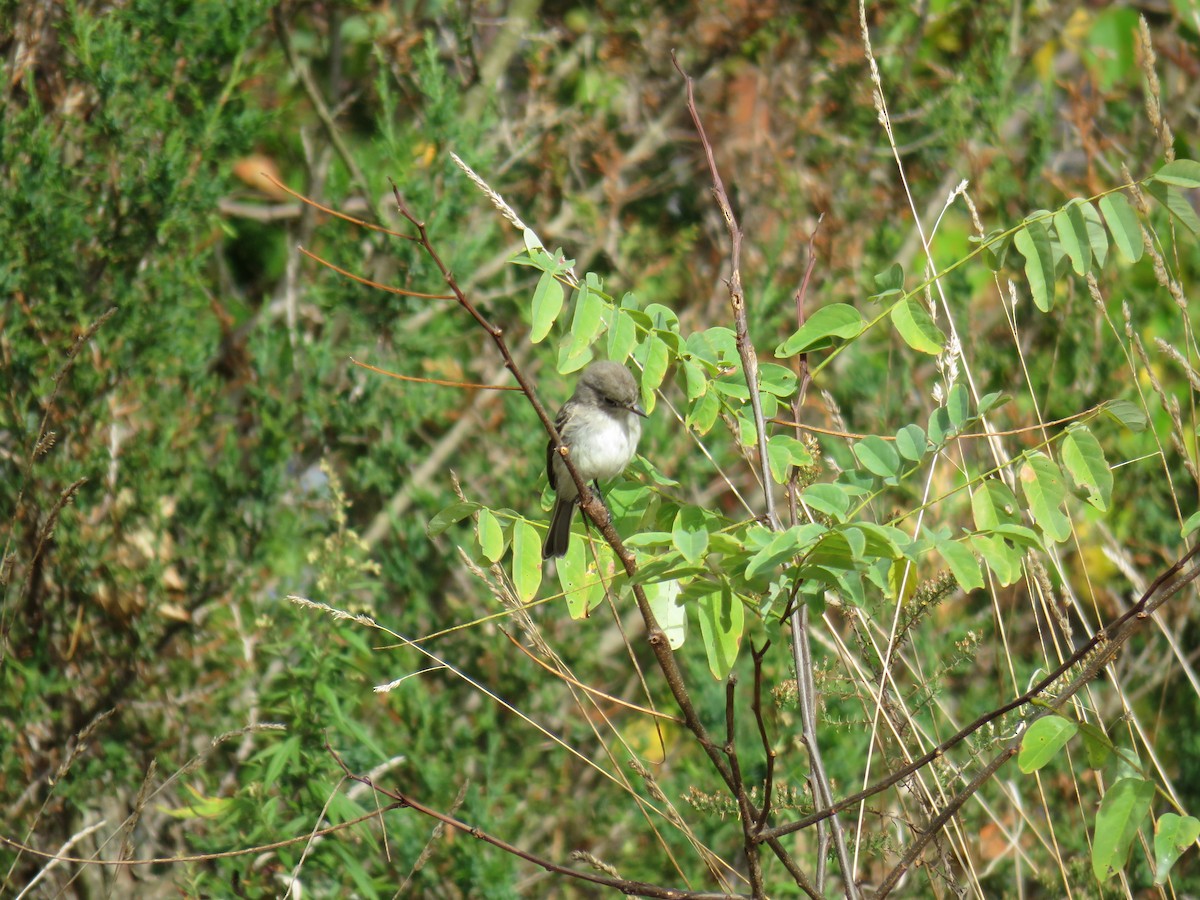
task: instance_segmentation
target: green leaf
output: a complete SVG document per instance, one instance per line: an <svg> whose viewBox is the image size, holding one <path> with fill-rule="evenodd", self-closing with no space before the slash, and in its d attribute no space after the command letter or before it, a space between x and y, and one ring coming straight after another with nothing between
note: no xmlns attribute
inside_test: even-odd
<svg viewBox="0 0 1200 900"><path fill-rule="evenodd" d="M782 564L788 562L806 549L815 540L828 530L822 525L811 523L794 526L776 534L751 558L746 567L745 576L749 581L761 574L771 574Z"/></svg>
<svg viewBox="0 0 1200 900"><path fill-rule="evenodd" d="M873 279L877 292L870 298L877 301L904 291L904 274L902 266L898 263L893 263L888 269L875 275Z"/></svg>
<svg viewBox="0 0 1200 900"><path fill-rule="evenodd" d="M715 423L721 408L720 394L713 390L709 390L692 405L688 413L686 421L687 425L701 435L706 434L710 431Z"/></svg>
<svg viewBox="0 0 1200 900"><path fill-rule="evenodd" d="M1020 524L1020 510L1014 495L1005 483L997 478L985 480L974 492L971 499L974 524L979 531L991 531L1002 524Z"/></svg>
<svg viewBox="0 0 1200 900"><path fill-rule="evenodd" d="M689 357L684 357L681 361L681 369L684 375L685 391L688 401L693 401L705 394L708 386L708 378L702 366Z"/></svg>
<svg viewBox="0 0 1200 900"><path fill-rule="evenodd" d="M1012 236L997 229L988 233L983 240L984 258L986 264L991 271L997 272L1005 268L1007 264L1008 255L1012 248Z"/></svg>
<svg viewBox="0 0 1200 900"><path fill-rule="evenodd" d="M900 463L899 456L895 448L891 443L876 435L871 435L855 443L852 447L852 451L862 467L874 475L885 478L894 476L898 471Z"/></svg>
<svg viewBox="0 0 1200 900"><path fill-rule="evenodd" d="M812 456L805 445L799 440L788 435L778 434L770 437L768 441L768 462L772 477L778 484L786 484L795 466L811 466L813 462Z"/></svg>
<svg viewBox="0 0 1200 900"><path fill-rule="evenodd" d="M946 403L946 408L952 430L956 434L961 432L965 425L971 417L971 405L969 392L964 384L960 382L951 387Z"/></svg>
<svg viewBox="0 0 1200 900"><path fill-rule="evenodd" d="M630 582L636 584L648 584L688 578L709 574L708 569L701 565L687 563L682 557L672 551L651 559L640 565L634 576L630 578Z"/></svg>
<svg viewBox="0 0 1200 900"><path fill-rule="evenodd" d="M623 309L614 308L608 331L607 344L607 359L624 364L636 345L638 332L632 317Z"/></svg>
<svg viewBox="0 0 1200 900"><path fill-rule="evenodd" d="M1068 429L1064 438L1061 453L1063 464L1077 486L1087 492L1087 501L1101 511L1108 511L1113 487L1113 475L1107 464L1103 451L1098 441L1086 426L1077 424Z"/></svg>
<svg viewBox="0 0 1200 900"><path fill-rule="evenodd" d="M686 637L687 608L683 601L681 586L678 580L644 585L644 590L649 604L656 620L667 638L668 643L672 650L678 650L684 645Z"/></svg>
<svg viewBox="0 0 1200 900"><path fill-rule="evenodd" d="M443 533L452 525L458 523L478 510L483 508L481 504L468 501L461 501L450 505L439 512L432 518L426 528L428 537L434 537Z"/></svg>
<svg viewBox="0 0 1200 900"><path fill-rule="evenodd" d="M1167 163L1156 173L1152 176L1153 180L1185 188L1200 188L1200 162L1188 159L1177 159Z"/></svg>
<svg viewBox="0 0 1200 900"><path fill-rule="evenodd" d="M571 354L576 355L587 349L599 333L601 326L601 318L605 305L601 296L593 292L586 281L578 289L570 331L571 335Z"/></svg>
<svg viewBox="0 0 1200 900"><path fill-rule="evenodd" d="M1049 539L1057 543L1065 542L1070 537L1070 521L1060 508L1067 495L1061 472L1052 459L1040 452L1035 451L1027 454L1019 472L1018 480L1034 520Z"/></svg>
<svg viewBox="0 0 1200 900"><path fill-rule="evenodd" d="M950 540L938 540L934 542L939 553L945 561L961 589L966 592L984 587L985 583L980 565L973 552L961 542Z"/></svg>
<svg viewBox="0 0 1200 900"><path fill-rule="evenodd" d="M1112 785L1102 799L1096 819L1092 853L1092 867L1095 877L1103 882L1125 866L1131 845L1148 814L1155 792L1154 783L1138 778L1122 778Z"/></svg>
<svg viewBox="0 0 1200 900"><path fill-rule="evenodd" d="M1077 275L1084 276L1090 271L1092 259L1091 248L1086 222L1077 202L1069 204L1054 214L1054 226L1060 243L1067 254Z"/></svg>
<svg viewBox="0 0 1200 900"><path fill-rule="evenodd" d="M655 390L663 383L669 363L669 355L667 346L655 333L651 333L645 340L636 357L640 359L643 367L641 382L641 396L643 408L648 412L653 412L656 400Z"/></svg>
<svg viewBox="0 0 1200 900"><path fill-rule="evenodd" d="M1108 234L1104 226L1099 213L1092 203L1077 199L1071 202L1078 205L1085 222L1093 259L1093 270L1098 270L1103 267L1107 257L1109 245Z"/></svg>
<svg viewBox="0 0 1200 900"><path fill-rule="evenodd" d="M1187 517L1181 529L1181 537L1186 538L1200 527L1200 510Z"/></svg>
<svg viewBox="0 0 1200 900"><path fill-rule="evenodd" d="M954 430L946 407L938 407L931 412L926 429L930 441L936 449L940 449L952 434Z"/></svg>
<svg viewBox="0 0 1200 900"><path fill-rule="evenodd" d="M477 523L477 534L483 556L491 563L496 563L504 554L504 538L503 531L495 515L488 508L480 508Z"/></svg>
<svg viewBox="0 0 1200 900"><path fill-rule="evenodd" d="M769 363L762 363L758 369L760 391L782 398L791 397L797 389L798 377L791 369L777 364Z"/></svg>
<svg viewBox="0 0 1200 900"><path fill-rule="evenodd" d="M562 309L564 301L564 291L561 283L550 272L544 272L540 278L534 292L532 303L532 326L529 340L533 343L539 343L547 336Z"/></svg>
<svg viewBox="0 0 1200 900"><path fill-rule="evenodd" d="M851 339L858 336L862 331L864 326L863 318L857 309L846 304L830 304L819 309L795 332L775 350L775 357L780 358L787 358L803 352L810 352L831 346L833 338Z"/></svg>
<svg viewBox="0 0 1200 900"><path fill-rule="evenodd" d="M1079 726L1090 768L1097 769L1103 767L1113 752L1113 744L1106 734L1098 727L1090 723L1080 722Z"/></svg>
<svg viewBox="0 0 1200 900"><path fill-rule="evenodd" d="M1166 208L1170 215L1194 237L1200 235L1200 218L1188 198L1179 188L1166 184L1150 181L1145 186L1147 192Z"/></svg>
<svg viewBox="0 0 1200 900"><path fill-rule="evenodd" d="M1135 432L1140 432L1146 429L1148 423L1148 419L1142 408L1130 401L1122 400L1116 400L1104 404L1103 411L1129 430Z"/></svg>
<svg viewBox="0 0 1200 900"><path fill-rule="evenodd" d="M840 529L827 531L806 554L805 569L811 566L821 567L837 572L854 569L856 560L860 559L865 545L865 534L857 529Z"/></svg>
<svg viewBox="0 0 1200 900"><path fill-rule="evenodd" d="M528 254L533 257L536 251L540 251L545 255L545 251L540 239L532 229L526 228L522 230L522 238Z"/></svg>
<svg viewBox="0 0 1200 900"><path fill-rule="evenodd" d="M1077 723L1059 715L1048 715L1038 719L1027 729L1022 737L1018 760L1018 766L1023 773L1029 774L1040 769L1053 759L1054 757L1078 731Z"/></svg>
<svg viewBox="0 0 1200 900"><path fill-rule="evenodd" d="M865 537L863 555L876 559L886 559L893 560L899 558L912 543L907 534L893 526L880 525L869 522L858 522L849 527L862 533Z"/></svg>
<svg viewBox="0 0 1200 900"><path fill-rule="evenodd" d="M834 483L822 483L811 484L800 495L800 500L810 508L831 517L840 522L844 520L848 512L851 499L843 487Z"/></svg>
<svg viewBox="0 0 1200 900"><path fill-rule="evenodd" d="M969 537L969 543L983 558L1002 586L1008 586L1020 580L1023 574L1022 563L1024 551L1011 545L998 536L992 535L977 534Z"/></svg>
<svg viewBox="0 0 1200 900"><path fill-rule="evenodd" d="M1014 244L1025 260L1024 270L1036 306L1043 312L1048 312L1053 306L1055 290L1055 268L1049 232L1043 222L1037 220L1028 223L1014 235Z"/></svg>
<svg viewBox="0 0 1200 900"><path fill-rule="evenodd" d="M577 620L585 618L595 606L601 602L605 594L605 586L599 574L586 541L575 539L570 542L565 556L559 559L556 566L557 575L571 618ZM600 559L606 559L605 553L600 553Z"/></svg>
<svg viewBox="0 0 1200 900"><path fill-rule="evenodd" d="M538 531L527 520L519 519L514 524L512 547L512 576L517 595L522 603L529 603L536 595L542 579L541 541ZM582 543L577 537L574 543Z"/></svg>
<svg viewBox="0 0 1200 900"><path fill-rule="evenodd" d="M674 545L689 563L697 563L703 556L707 549L709 539L708 524L702 510L693 506L682 507L676 515L672 530L672 538Z"/></svg>
<svg viewBox="0 0 1200 900"><path fill-rule="evenodd" d="M722 680L727 677L735 663L744 629L744 609L740 600L726 584L721 591L701 597L696 605L704 645L710 670L716 679Z"/></svg>
<svg viewBox="0 0 1200 900"><path fill-rule="evenodd" d="M916 351L936 356L943 351L946 341L945 335L935 323L926 308L911 297L898 302L891 308L890 315L893 326L909 346Z"/></svg>
<svg viewBox="0 0 1200 900"><path fill-rule="evenodd" d="M915 462L920 461L927 452L927 440L924 430L916 424L909 424L900 429L896 434L895 446L900 455L906 459Z"/></svg>
<svg viewBox="0 0 1200 900"><path fill-rule="evenodd" d="M1200 838L1200 820L1191 816L1182 816L1168 812L1159 817L1155 830L1155 883L1160 885L1165 883L1174 864L1182 853Z"/></svg>
<svg viewBox="0 0 1200 900"><path fill-rule="evenodd" d="M1099 206L1114 242L1123 257L1130 263L1136 263L1141 257L1144 249L1142 235L1136 212L1123 193L1118 192L1105 195L1099 201Z"/></svg>

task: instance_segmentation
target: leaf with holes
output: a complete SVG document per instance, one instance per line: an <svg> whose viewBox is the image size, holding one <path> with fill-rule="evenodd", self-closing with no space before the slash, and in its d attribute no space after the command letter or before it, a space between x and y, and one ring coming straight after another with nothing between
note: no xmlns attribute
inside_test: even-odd
<svg viewBox="0 0 1200 900"><path fill-rule="evenodd" d="M1082 425L1074 425L1068 429L1063 441L1061 454L1063 463L1076 486L1086 491L1088 502L1102 512L1109 510L1114 480L1100 444L1088 428Z"/></svg>
<svg viewBox="0 0 1200 900"><path fill-rule="evenodd" d="M1023 773L1029 774L1040 769L1053 759L1066 744L1078 732L1078 726L1074 721L1058 715L1047 715L1037 720L1027 729L1022 737L1018 760L1018 766Z"/></svg>

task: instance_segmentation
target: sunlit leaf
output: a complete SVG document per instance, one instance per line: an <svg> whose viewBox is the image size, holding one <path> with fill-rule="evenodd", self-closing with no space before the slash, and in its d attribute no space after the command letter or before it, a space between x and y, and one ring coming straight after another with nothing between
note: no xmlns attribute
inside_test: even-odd
<svg viewBox="0 0 1200 900"><path fill-rule="evenodd" d="M1086 224L1078 204L1069 204L1054 214L1054 225L1059 241L1070 260L1077 275L1084 276L1090 271L1092 259L1091 247Z"/></svg>
<svg viewBox="0 0 1200 900"><path fill-rule="evenodd" d="M1036 451L1027 454L1019 470L1018 480L1033 518L1048 538L1057 543L1067 540L1070 535L1070 521L1060 507L1066 496L1066 491L1061 472L1056 463L1044 454Z"/></svg>
<svg viewBox="0 0 1200 900"><path fill-rule="evenodd" d="M1047 715L1034 722L1023 734L1018 759L1018 766L1023 773L1029 774L1040 769L1053 759L1066 744L1078 731L1077 723L1060 715Z"/></svg>
<svg viewBox="0 0 1200 900"><path fill-rule="evenodd" d="M916 424L908 424L899 430L895 436L895 446L900 455L906 459L916 462L921 460L927 452L927 440L924 430Z"/></svg>
<svg viewBox="0 0 1200 900"><path fill-rule="evenodd" d="M831 346L833 338L852 339L862 332L864 325L862 317L857 309L846 304L830 304L819 309L795 332L775 350L775 357L785 358L804 352L809 352Z"/></svg>
<svg viewBox="0 0 1200 900"><path fill-rule="evenodd" d="M702 510L694 506L683 506L676 515L672 530L672 538L674 545L688 562L695 563L701 559L707 549L709 537L708 524Z"/></svg>
<svg viewBox="0 0 1200 900"><path fill-rule="evenodd" d="M862 467L874 475L884 478L894 476L898 471L900 463L899 456L893 444L876 435L871 435L855 443L852 447L852 451Z"/></svg>
<svg viewBox="0 0 1200 900"><path fill-rule="evenodd" d="M965 592L981 588L985 583L980 565L974 554L965 544L951 540L939 540L934 543L938 551L949 567L960 588Z"/></svg>
<svg viewBox="0 0 1200 900"><path fill-rule="evenodd" d="M1154 180L1185 188L1200 188L1200 162L1189 159L1177 159L1167 163L1153 176Z"/></svg>
<svg viewBox="0 0 1200 900"><path fill-rule="evenodd" d="M495 515L488 508L480 508L477 523L477 534L483 556L490 562L495 563L504 555L504 538L503 531Z"/></svg>
<svg viewBox="0 0 1200 900"><path fill-rule="evenodd" d="M679 650L685 643L687 628L687 609L683 601L680 582L675 580L658 583L648 584L644 587L646 596L656 620L667 638L668 643L672 650Z"/></svg>
<svg viewBox="0 0 1200 900"><path fill-rule="evenodd" d="M890 316L894 327L909 346L916 351L936 356L943 351L946 341L945 335L935 323L924 305L911 298L907 298L896 303L891 309Z"/></svg>
<svg viewBox="0 0 1200 900"><path fill-rule="evenodd" d="M1192 816L1182 816L1168 812L1160 816L1156 824L1154 845L1155 851L1155 883L1160 885L1165 883L1174 864L1182 853L1195 843L1200 836L1200 820Z"/></svg>
<svg viewBox="0 0 1200 900"><path fill-rule="evenodd" d="M550 272L544 272L540 278L534 292L532 303L532 325L529 339L533 343L540 343L548 334L562 309L564 301L564 290L562 285Z"/></svg>
<svg viewBox="0 0 1200 900"><path fill-rule="evenodd" d="M1137 262L1141 257L1144 249L1141 231L1137 215L1129 201L1123 193L1117 192L1100 197L1099 206L1114 242L1123 257L1130 263Z"/></svg>
<svg viewBox="0 0 1200 900"><path fill-rule="evenodd" d="M539 532L528 522L522 519L514 523L512 547L512 577L518 598L524 603L530 602L536 595L542 579L542 567L541 544ZM572 543L583 543L577 536Z"/></svg>
<svg viewBox="0 0 1200 900"><path fill-rule="evenodd" d="M1075 425L1068 429L1063 441L1061 455L1064 466L1075 484L1086 491L1088 502L1101 511L1108 511L1113 486L1113 475L1107 464L1103 451L1098 441L1086 426Z"/></svg>
<svg viewBox="0 0 1200 900"><path fill-rule="evenodd" d="M1194 237L1200 235L1200 218L1188 198L1180 188L1150 180L1145 186L1146 192L1152 196L1167 209L1171 216Z"/></svg>
<svg viewBox="0 0 1200 900"><path fill-rule="evenodd" d="M450 505L437 513L430 521L426 529L428 536L433 537L441 534L452 525L463 520L478 510L482 508L481 504L468 501L461 501Z"/></svg>

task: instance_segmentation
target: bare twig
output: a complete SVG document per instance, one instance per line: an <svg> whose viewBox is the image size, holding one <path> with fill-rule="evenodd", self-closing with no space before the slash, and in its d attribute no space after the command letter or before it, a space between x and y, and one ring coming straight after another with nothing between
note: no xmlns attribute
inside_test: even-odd
<svg viewBox="0 0 1200 900"><path fill-rule="evenodd" d="M577 870L524 850L484 831L426 805L401 792L381 787L366 776L358 775L351 771L339 754L327 742L325 747L348 777L369 787L394 800L398 806L410 808L455 829L551 872L586 882L615 889L627 894L666 900L726 900L745 896L730 893L680 890L638 881L610 877Z"/></svg>
<svg viewBox="0 0 1200 900"><path fill-rule="evenodd" d="M1106 660L1140 628L1152 612L1187 583L1200 576L1200 565L1194 568L1164 591L1162 597L1156 600L1160 590L1200 554L1199 543L1156 579L1144 593L1138 603L1108 626L1099 630L1073 654L1038 683L1015 699L979 717L921 757L895 771L866 788L831 805L793 822L767 829L761 835L764 839L782 837L803 829L867 799L906 779L949 751L985 726L1012 711L1041 699L1042 695L1064 675L1103 646ZM1061 699L1070 699L1066 691L1077 692L1082 686L1072 682L1070 687L1055 695Z"/></svg>
<svg viewBox="0 0 1200 900"><path fill-rule="evenodd" d="M742 232L733 211L695 102L693 81L672 53L672 61L685 82L688 109L704 151L713 184L713 194L726 225L731 241L731 271L728 286L734 321L735 338L747 384L758 444L758 459L768 527L779 531L780 521L775 507L768 453L768 436L759 393L758 362L755 348L749 336L745 300L740 271ZM819 782L816 792L816 803L830 803L833 797L821 761L815 726L815 689L812 678L811 656L804 652L808 646L806 610L795 610L792 615L793 649L805 736L815 781ZM856 897L850 865L836 816L832 823L843 871L846 896ZM819 881L815 890L822 890Z"/></svg>
<svg viewBox="0 0 1200 900"><path fill-rule="evenodd" d="M1195 565L1186 571L1182 570L1200 551L1198 544L1157 580L1132 609L1089 641L1084 655L1076 654L1071 659L1083 665L1080 671L1065 687L1056 687L1053 696L1045 701L1046 708L1026 721L1026 728L1042 717L1055 714L1068 703L1072 697L1095 678L1117 655L1124 644L1145 625L1156 609L1200 576L1200 565ZM886 897L904 874L916 861L927 846L974 793L996 773L1002 765L1018 753L1023 735L1023 731L1008 742L1004 749L973 777L919 833L900 861L881 882L877 894L879 898ZM1038 688L1049 687L1045 681Z"/></svg>

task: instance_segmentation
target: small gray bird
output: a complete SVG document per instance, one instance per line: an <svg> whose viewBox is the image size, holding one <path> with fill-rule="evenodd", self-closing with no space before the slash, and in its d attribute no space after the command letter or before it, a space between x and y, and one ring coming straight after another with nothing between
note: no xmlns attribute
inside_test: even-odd
<svg viewBox="0 0 1200 900"><path fill-rule="evenodd" d="M612 361L596 361L587 366L580 375L574 394L563 406L556 417L556 427L582 480L586 482L612 478L621 473L634 456L641 433L640 418L647 415L638 403L639 395L637 383L625 366ZM543 558L562 557L568 549L574 508L580 492L551 440L547 449L547 473L550 485L556 494L547 536L543 548Z"/></svg>

